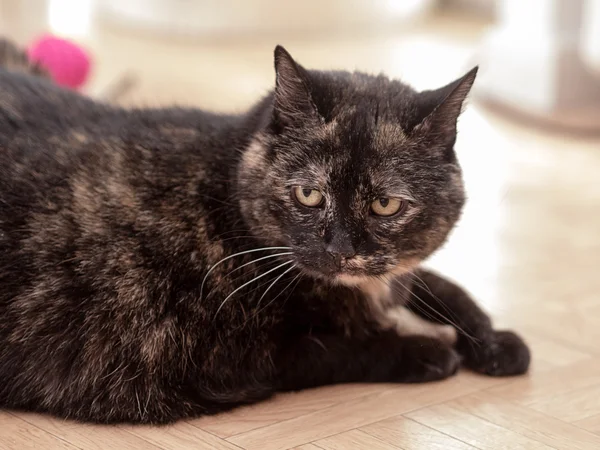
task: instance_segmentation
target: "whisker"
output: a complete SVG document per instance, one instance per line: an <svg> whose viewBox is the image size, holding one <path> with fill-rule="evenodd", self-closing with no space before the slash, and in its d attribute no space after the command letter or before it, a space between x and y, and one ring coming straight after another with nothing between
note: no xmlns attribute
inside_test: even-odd
<svg viewBox="0 0 600 450"><path fill-rule="evenodd" d="M224 278L226 278L234 272L244 267L254 263L254 264L265 259L271 258L271 259L281 255L291 255L291 252L287 252L285 253L279 253L275 255L271 255L256 259L241 265L242 266L237 267L226 274ZM257 264L256 267L253 267L252 270L258 272L262 269L271 265L274 261L268 261L261 264ZM236 281L240 280L248 276L247 272L241 274L228 281L235 286ZM212 288L204 298L209 299L211 295L219 286L218 284L212 287Z"/></svg>
<svg viewBox="0 0 600 450"><path fill-rule="evenodd" d="M259 307L262 301L262 300L273 286L286 274L292 270L296 267L295 263L294 265L286 270L274 280L264 292L257 302L257 308Z"/></svg>
<svg viewBox="0 0 600 450"><path fill-rule="evenodd" d="M272 266L273 262L277 263L280 261L267 261L256 265L256 267L252 270L256 273L252 273L251 274L260 273L261 270L270 266ZM234 286L238 284L237 282L245 278L250 274L247 273L243 273L227 281ZM220 286L217 284L209 291L205 297L206 299L210 298L211 294ZM264 287L272 281L270 279L264 283L259 284L257 288ZM227 276L234 272L237 268L231 271ZM254 292L254 289L248 292Z"/></svg>
<svg viewBox="0 0 600 450"><path fill-rule="evenodd" d="M440 320L436 317L434 316L417 303L414 303L410 306L412 306L418 311L425 317L429 320L435 323L440 323ZM399 294L401 294L397 289L396 287L390 286L393 290L394 290Z"/></svg>
<svg viewBox="0 0 600 450"><path fill-rule="evenodd" d="M217 202L226 206L230 206L237 207L237 205L228 201L227 200L231 197L228 197L224 200L219 199L215 197L213 197L207 194L200 194L200 196L206 199L211 200Z"/></svg>
<svg viewBox="0 0 600 450"><path fill-rule="evenodd" d="M263 282L258 283L256 287L252 287L254 288L248 290L247 294L249 295L254 293L259 290L264 288L272 282L274 278L270 278Z"/></svg>
<svg viewBox="0 0 600 450"><path fill-rule="evenodd" d="M242 235L219 239L219 241L224 242L224 241L248 239L257 239L255 235L248 234L246 235Z"/></svg>
<svg viewBox="0 0 600 450"><path fill-rule="evenodd" d="M283 253L279 253L265 256L251 261L243 264L230 271L230 272L225 275L226 277L230 275L232 273L242 268L254 263L264 260L281 256L290 255L294 253L292 252L281 252Z"/></svg>
<svg viewBox="0 0 600 450"><path fill-rule="evenodd" d="M245 228L236 228L238 229L227 230L221 233L220 233L215 236L216 238L220 238L227 235L235 233L251 233L252 231L251 229ZM260 230L264 228L265 227L259 226L255 226L254 229L258 229Z"/></svg>
<svg viewBox="0 0 600 450"><path fill-rule="evenodd" d="M290 264L295 263L292 261L288 261L278 266L262 274L255 277L249 281L243 284L237 288L230 294L225 298L217 310L215 314L215 319L218 314L229 298L231 298L234 294L248 285L259 279L280 268Z"/></svg>
<svg viewBox="0 0 600 450"><path fill-rule="evenodd" d="M202 298L203 288L208 277L213 270L219 265L225 261L238 256L250 253L262 251L273 250L291 250L291 247L263 247L263 248L247 250L242 252L235 253L224 258L220 260L211 267L206 274L202 282L200 292L200 298Z"/></svg>
<svg viewBox="0 0 600 450"><path fill-rule="evenodd" d="M440 320L424 309L417 303L412 303L414 307L429 320L436 323L440 323ZM388 287L398 294L398 295L402 296L403 293L393 284L394 280L391 280L384 275L379 278L386 283ZM406 291L407 289L403 284L402 286Z"/></svg>
<svg viewBox="0 0 600 450"><path fill-rule="evenodd" d="M284 292L296 281L301 277L301 274L299 273L272 299L269 303L259 310L256 311L249 319L244 322L243 326L250 320L254 318L261 312L267 308ZM297 283L296 286L289 292L288 296L284 302L284 304L285 304L293 292L293 290L297 287ZM289 269L292 269L296 267L296 266L293 267Z"/></svg>
<svg viewBox="0 0 600 450"><path fill-rule="evenodd" d="M431 297L443 308L446 313L448 313L451 318L456 321L459 321L459 319L455 313L440 299L435 295L427 285L423 279L418 276L414 271L412 275L417 278L413 281L418 282L418 285L428 292Z"/></svg>
<svg viewBox="0 0 600 450"><path fill-rule="evenodd" d="M437 319L438 323L444 323L444 321L452 325L459 331L467 338L474 343L479 344L479 339L472 336L468 333L461 327L455 322L443 314L438 311L430 305L428 304L411 290L410 290L398 279L395 280L415 298L419 300L423 306L427 307L432 312L443 320Z"/></svg>
<svg viewBox="0 0 600 450"><path fill-rule="evenodd" d="M294 291L300 283L302 280L302 275L300 272L292 281L290 284L294 282L294 280L297 280L293 287L291 289L283 303L283 306L285 306L290 298ZM285 289L289 288L287 287L287 285Z"/></svg>

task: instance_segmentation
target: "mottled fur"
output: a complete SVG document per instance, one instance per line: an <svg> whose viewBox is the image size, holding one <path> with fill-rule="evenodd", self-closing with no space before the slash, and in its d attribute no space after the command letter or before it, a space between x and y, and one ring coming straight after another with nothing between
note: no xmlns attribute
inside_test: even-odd
<svg viewBox="0 0 600 450"><path fill-rule="evenodd" d="M199 414L213 413L266 398L276 392L339 382L384 381L412 382L439 379L456 372L460 354L469 368L495 375L523 373L530 362L527 348L514 334L494 332L488 319L458 287L416 266L442 243L459 216L464 199L460 171L453 152L457 117L476 72L438 91L419 93L400 82L358 73L305 71L280 47L276 51L277 84L275 90L244 115L224 116L193 109L127 110L99 103L55 86L0 59L0 116L0 406L42 412L85 421L164 423ZM460 334L456 349L438 340L401 333L382 317L387 308L401 306L420 314L438 310L441 323L449 319L473 336L475 344ZM368 214L369 201L387 194L411 199L410 209L401 217L382 219ZM297 184L320 188L327 199L325 208L309 210L293 202L289 187ZM347 260L342 277L324 248L356 253ZM218 262L239 252L272 246L291 248L248 253ZM293 254L264 259L271 254L289 252Z"/></svg>

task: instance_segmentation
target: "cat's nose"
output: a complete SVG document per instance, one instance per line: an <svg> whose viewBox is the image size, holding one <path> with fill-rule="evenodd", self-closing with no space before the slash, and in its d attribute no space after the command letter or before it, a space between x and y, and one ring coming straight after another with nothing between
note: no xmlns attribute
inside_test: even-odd
<svg viewBox="0 0 600 450"><path fill-rule="evenodd" d="M327 246L326 251L329 256L331 256L335 264L339 269L346 260L355 256L356 252L354 248L351 244L343 245L336 245L332 243Z"/></svg>

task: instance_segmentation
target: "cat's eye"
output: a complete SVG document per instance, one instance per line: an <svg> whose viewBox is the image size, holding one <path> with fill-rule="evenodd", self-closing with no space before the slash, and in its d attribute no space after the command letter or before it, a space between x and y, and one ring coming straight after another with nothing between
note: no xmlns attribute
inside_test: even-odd
<svg viewBox="0 0 600 450"><path fill-rule="evenodd" d="M405 200L392 198L379 198L372 202L371 206L371 210L374 214L379 216L388 217L399 213L404 211L408 203Z"/></svg>
<svg viewBox="0 0 600 450"><path fill-rule="evenodd" d="M321 205L324 198L321 192L317 190L300 186L292 188L293 195L298 202L303 205L309 207L317 207Z"/></svg>

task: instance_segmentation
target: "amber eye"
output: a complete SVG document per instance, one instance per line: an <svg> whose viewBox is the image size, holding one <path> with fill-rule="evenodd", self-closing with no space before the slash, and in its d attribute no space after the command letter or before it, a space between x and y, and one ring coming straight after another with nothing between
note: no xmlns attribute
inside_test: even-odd
<svg viewBox="0 0 600 450"><path fill-rule="evenodd" d="M300 186L298 186L293 188L293 194L297 201L303 205L309 207L317 207L321 205L323 201L323 197L322 193L317 190Z"/></svg>
<svg viewBox="0 0 600 450"><path fill-rule="evenodd" d="M372 212L376 215L385 217L394 215L403 210L404 210L407 204L405 200L396 199L392 198L380 198L372 202L371 207Z"/></svg>

